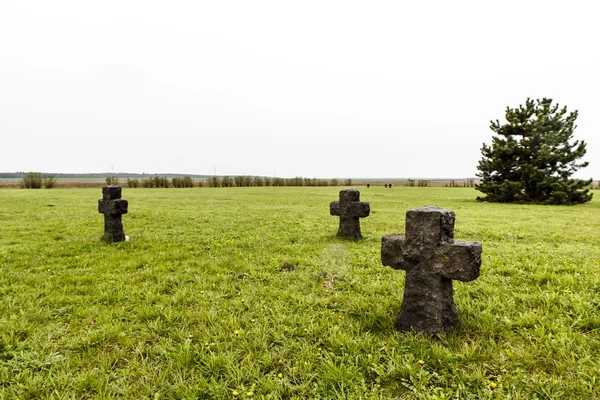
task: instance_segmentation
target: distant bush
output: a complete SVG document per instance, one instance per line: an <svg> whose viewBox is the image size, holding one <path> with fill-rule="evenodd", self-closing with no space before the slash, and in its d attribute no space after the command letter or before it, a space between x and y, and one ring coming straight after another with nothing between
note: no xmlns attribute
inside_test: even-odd
<svg viewBox="0 0 600 400"><path fill-rule="evenodd" d="M140 186L140 182L139 179L135 178L133 179L127 179L127 184L129 188L137 188Z"/></svg>
<svg viewBox="0 0 600 400"><path fill-rule="evenodd" d="M452 180L445 184L444 186L449 187L474 187L475 185L475 180L473 179L465 179L462 183Z"/></svg>
<svg viewBox="0 0 600 400"><path fill-rule="evenodd" d="M264 179L260 177L254 177L252 180L252 186L264 186Z"/></svg>
<svg viewBox="0 0 600 400"><path fill-rule="evenodd" d="M221 186L224 187L233 187L234 185L234 180L232 177L226 176L221 178Z"/></svg>
<svg viewBox="0 0 600 400"><path fill-rule="evenodd" d="M23 188L35 188L33 189L41 188L43 184L43 180L42 173L38 172L29 172L25 174L26 175L22 178L22 182L21 184Z"/></svg>
<svg viewBox="0 0 600 400"><path fill-rule="evenodd" d="M220 179L218 177L214 176L213 176L208 179L208 186L211 187L220 187L221 185Z"/></svg>
<svg viewBox="0 0 600 400"><path fill-rule="evenodd" d="M43 184L45 188L50 189L55 187L56 185L57 179L56 181L55 175L43 175Z"/></svg>
<svg viewBox="0 0 600 400"><path fill-rule="evenodd" d="M286 179L285 178L283 186L303 186L304 182L304 179L300 177L296 177L292 178Z"/></svg>
<svg viewBox="0 0 600 400"><path fill-rule="evenodd" d="M110 176L105 179L106 185L117 185L119 184L119 180L118 176Z"/></svg>
<svg viewBox="0 0 600 400"><path fill-rule="evenodd" d="M141 182L142 187L146 188L150 188L154 187L154 182L152 178L144 178L146 179L142 179Z"/></svg>
<svg viewBox="0 0 600 400"><path fill-rule="evenodd" d="M181 178L177 178L177 177L172 179L172 186L176 188L185 188L192 187L194 186L192 178L188 176L185 176Z"/></svg>
<svg viewBox="0 0 600 400"><path fill-rule="evenodd" d="M166 188L170 187L170 183L168 178L156 176L153 178L155 187L160 188Z"/></svg>
<svg viewBox="0 0 600 400"><path fill-rule="evenodd" d="M156 176L152 177L151 177L144 179L142 179L141 184L142 187L147 188L166 188L170 187L170 183L168 178L164 177Z"/></svg>
<svg viewBox="0 0 600 400"><path fill-rule="evenodd" d="M413 187L415 186L415 179L408 179L406 185L406 186Z"/></svg>
<svg viewBox="0 0 600 400"><path fill-rule="evenodd" d="M421 187L425 187L429 186L430 181L428 180L421 179L417 181L417 186Z"/></svg>

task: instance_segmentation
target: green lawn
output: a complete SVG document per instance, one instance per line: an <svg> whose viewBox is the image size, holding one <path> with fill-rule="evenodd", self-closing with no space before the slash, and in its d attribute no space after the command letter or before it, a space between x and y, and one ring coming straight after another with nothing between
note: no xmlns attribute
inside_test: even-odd
<svg viewBox="0 0 600 400"><path fill-rule="evenodd" d="M101 189L0 190L0 399L80 398L221 399L264 399L459 399L600 399L600 198L584 205L569 207L476 203L474 188L361 188L361 200L371 202L371 216L360 221L365 239L353 242L335 238L338 218L329 216L329 202L337 199L340 188L262 188L122 189L131 211L122 218L131 242L114 245L102 243L103 217L96 211ZM387 233L403 233L406 209L432 204L456 211L455 239L481 242L484 246L481 278L469 283L455 282L455 299L461 322L456 330L437 339L394 331L393 324L402 300L404 272L380 265L380 238ZM280 267L287 263L297 267L292 272Z"/></svg>

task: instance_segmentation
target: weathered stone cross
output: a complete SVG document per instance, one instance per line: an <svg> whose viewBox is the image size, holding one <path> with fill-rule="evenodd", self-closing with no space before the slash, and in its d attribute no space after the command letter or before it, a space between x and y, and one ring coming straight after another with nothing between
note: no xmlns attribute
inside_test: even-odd
<svg viewBox="0 0 600 400"><path fill-rule="evenodd" d="M125 240L121 215L127 213L128 201L121 199L121 187L119 186L111 185L102 187L103 198L98 200L98 211L104 215L104 231L103 240L111 242L120 242Z"/></svg>
<svg viewBox="0 0 600 400"><path fill-rule="evenodd" d="M362 218L367 217L370 213L370 206L368 202L360 202L360 191L353 189L346 189L339 192L339 201L334 201L330 203L330 213L331 215L340 217L339 226L337 235L349 238L361 238L362 236L360 229L359 217Z"/></svg>
<svg viewBox="0 0 600 400"><path fill-rule="evenodd" d="M389 234L382 237L381 257L383 265L406 271L406 277L403 302L395 324L397 330L402 331L412 330L426 334L434 334L451 329L459 321L454 302L452 280L471 281L477 278L480 273L482 247L480 243L457 241L453 239L454 234L455 212L436 207L426 206L406 211L406 235Z"/></svg>

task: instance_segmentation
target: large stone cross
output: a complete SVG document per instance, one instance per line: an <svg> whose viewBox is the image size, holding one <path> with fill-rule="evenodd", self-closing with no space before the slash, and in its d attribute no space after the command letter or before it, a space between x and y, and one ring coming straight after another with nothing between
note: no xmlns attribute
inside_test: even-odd
<svg viewBox="0 0 600 400"><path fill-rule="evenodd" d="M471 281L477 278L480 273L482 247L480 243L457 241L453 239L454 234L455 212L437 207L427 206L406 211L406 235L389 234L382 237L381 257L383 265L406 271L406 276L403 303L396 320L396 329L400 331L408 331L412 330L426 334L434 334L451 329L459 321L454 302L452 280Z"/></svg>
<svg viewBox="0 0 600 400"><path fill-rule="evenodd" d="M334 201L330 203L330 213L331 215L340 217L339 226L337 235L349 238L361 238L362 236L360 229L360 225L359 218L367 217L370 213L370 206L368 202L360 202L360 191L353 189L346 189L339 192L339 201Z"/></svg>
<svg viewBox="0 0 600 400"><path fill-rule="evenodd" d="M128 201L121 199L121 187L119 186L111 185L102 187L103 198L98 200L98 211L104 215L104 234L103 239L110 242L120 242L125 240L122 222L122 214L127 214L128 205Z"/></svg>

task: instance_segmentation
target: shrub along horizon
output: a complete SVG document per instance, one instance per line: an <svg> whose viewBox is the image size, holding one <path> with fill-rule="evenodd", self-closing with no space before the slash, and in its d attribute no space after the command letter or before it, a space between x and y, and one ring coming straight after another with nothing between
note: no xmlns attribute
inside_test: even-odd
<svg viewBox="0 0 600 400"><path fill-rule="evenodd" d="M21 179L21 184L22 188L31 189L38 189L44 187L48 189L56 187L56 180L55 175L51 174L43 174L40 172L28 172Z"/></svg>

